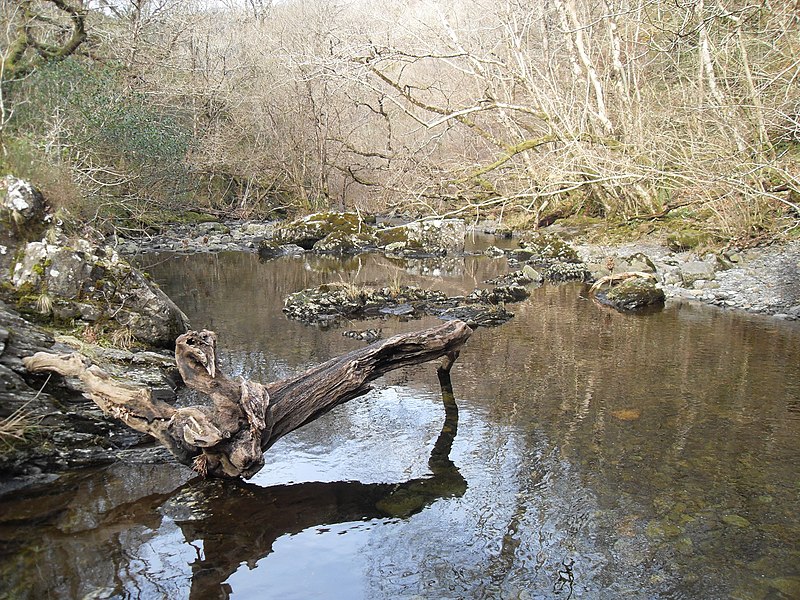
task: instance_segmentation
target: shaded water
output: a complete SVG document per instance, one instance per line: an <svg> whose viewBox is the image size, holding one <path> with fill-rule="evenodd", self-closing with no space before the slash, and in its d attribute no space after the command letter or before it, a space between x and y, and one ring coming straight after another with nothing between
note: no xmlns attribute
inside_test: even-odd
<svg viewBox="0 0 800 600"><path fill-rule="evenodd" d="M458 406L457 434L453 406L445 423L448 395L431 364L400 370L378 381L375 390L279 441L267 454L267 467L246 485L193 480L179 467L117 464L109 468L75 474L63 482L0 501L0 597L64 598L103 597L140 598L651 598L799 598L800 589L800 326L685 304L646 316L621 315L584 299L580 285L537 288L528 302L511 306L517 317L501 328L476 330L453 369L452 382ZM405 263L372 256L343 260L315 257L260 262L251 254L148 258L149 270L190 317L194 326L217 330L226 371L266 381L286 377L363 343L341 336L341 329L321 330L286 320L279 311L285 294L326 281L413 283L461 293L506 270L502 262L470 257L439 263ZM355 322L345 328L382 327L384 336L436 323L431 320Z"/></svg>

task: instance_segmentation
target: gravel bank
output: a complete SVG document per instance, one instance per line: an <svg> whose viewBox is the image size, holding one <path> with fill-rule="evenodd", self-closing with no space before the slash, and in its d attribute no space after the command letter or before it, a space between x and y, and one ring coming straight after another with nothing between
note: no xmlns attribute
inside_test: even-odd
<svg viewBox="0 0 800 600"><path fill-rule="evenodd" d="M607 264L609 259L618 260L640 253L648 257L652 262L667 298L702 302L725 308L740 309L791 320L800 319L800 242L796 242L716 255L710 254L701 256L688 252L675 253L657 242L646 242L612 246L577 245L580 257L589 263Z"/></svg>

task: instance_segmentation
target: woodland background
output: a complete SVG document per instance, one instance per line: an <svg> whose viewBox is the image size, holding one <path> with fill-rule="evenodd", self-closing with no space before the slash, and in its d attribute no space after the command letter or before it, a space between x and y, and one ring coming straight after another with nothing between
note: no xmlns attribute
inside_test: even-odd
<svg viewBox="0 0 800 600"><path fill-rule="evenodd" d="M699 0L223 0L0 0L0 170L33 179L64 212L104 227L135 228L199 210L219 216L273 218L332 208L409 215L459 215L469 219L492 217L531 223L568 215L628 222L668 215L696 221L721 240L798 237L800 193L800 3L796 1Z"/></svg>

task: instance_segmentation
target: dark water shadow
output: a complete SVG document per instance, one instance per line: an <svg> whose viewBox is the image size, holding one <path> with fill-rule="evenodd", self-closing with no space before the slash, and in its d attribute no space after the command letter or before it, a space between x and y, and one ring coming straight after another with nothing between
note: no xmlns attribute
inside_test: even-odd
<svg viewBox="0 0 800 600"><path fill-rule="evenodd" d="M189 491L193 502L202 506L202 516L192 515L187 519L175 518L187 541L194 543L202 540L203 553L192 565L191 600L227 598L232 591L226 581L244 562L252 566L272 552L273 544L278 538L316 526L391 517L404 518L415 514L439 499L463 496L468 484L449 457L458 426L458 411L449 374L441 371L439 376L445 413L444 425L432 450L428 463L432 475L396 483L318 482L262 487L242 482L233 485L229 482L211 481L199 486L191 481L178 490L173 499Z"/></svg>

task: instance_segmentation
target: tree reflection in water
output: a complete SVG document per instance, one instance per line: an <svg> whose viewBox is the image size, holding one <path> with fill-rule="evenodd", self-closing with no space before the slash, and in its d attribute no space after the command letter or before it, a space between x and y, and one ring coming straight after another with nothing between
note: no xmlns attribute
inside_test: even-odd
<svg viewBox="0 0 800 600"><path fill-rule="evenodd" d="M242 482L232 485L228 482L209 481L200 488L189 482L174 495L176 500L188 490L192 501L202 504L202 515L192 514L186 519L175 518L187 541L202 541L204 553L192 565L192 586L190 599L225 598L231 591L224 582L245 562L252 565L272 551L273 543L282 536L296 533L315 526L389 517L409 517L441 498L463 496L468 484L449 457L458 424L458 412L449 373L439 370L439 377L446 419L427 463L433 475L397 483L366 484L357 482L307 483L274 486L263 488Z"/></svg>
<svg viewBox="0 0 800 600"><path fill-rule="evenodd" d="M406 518L441 498L463 496L468 484L448 457L458 426L458 412L448 372L439 372L445 421L428 461L431 475L398 483L367 484L356 482L308 483L262 487L242 482L194 479L174 488L186 472L167 465L115 465L111 469L71 474L56 485L35 487L0 497L0 598L32 597L75 598L163 597L226 598L231 592L227 579L244 563L252 565L272 552L275 540L311 527L390 517ZM190 562L191 574L183 567Z"/></svg>

